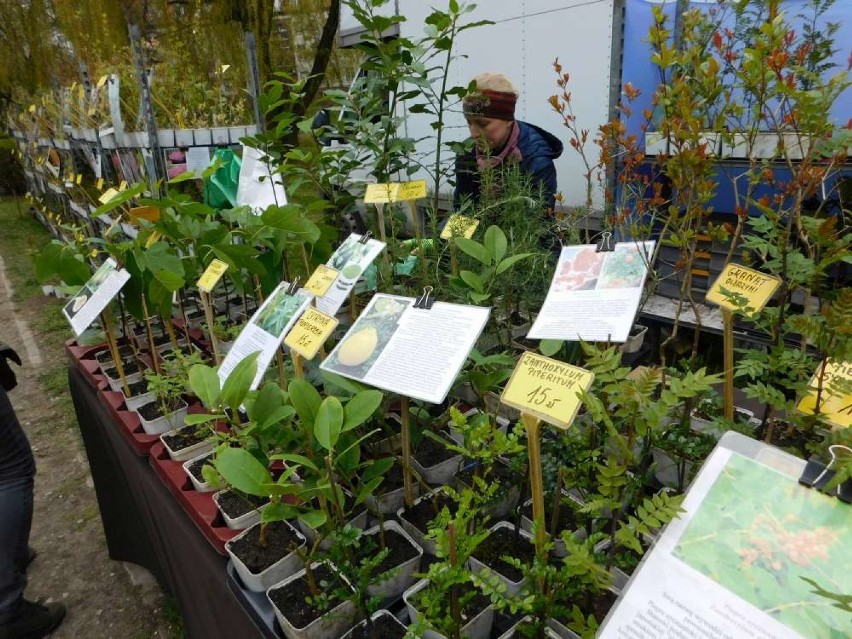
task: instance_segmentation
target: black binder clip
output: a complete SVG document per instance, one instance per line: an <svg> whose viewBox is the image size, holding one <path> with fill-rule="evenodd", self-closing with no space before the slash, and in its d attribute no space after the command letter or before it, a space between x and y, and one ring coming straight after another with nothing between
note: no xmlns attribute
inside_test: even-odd
<svg viewBox="0 0 852 639"><path fill-rule="evenodd" d="M831 459L827 466L818 461L811 460L807 462L804 471L798 481L803 485L810 488L815 488L822 491L823 487L834 477L835 471L831 469L837 460L837 449L843 449L852 455L852 449L844 445L836 444L829 446L829 451ZM846 503L852 503L852 479L848 479L825 494L836 496Z"/></svg>
<svg viewBox="0 0 852 639"><path fill-rule="evenodd" d="M366 245L371 238L372 236L372 232L373 231L367 230L357 242L363 245Z"/></svg>
<svg viewBox="0 0 852 639"><path fill-rule="evenodd" d="M287 290L287 295L294 295L297 291L300 279L300 276L296 276L293 281L289 286Z"/></svg>
<svg viewBox="0 0 852 639"><path fill-rule="evenodd" d="M604 231L601 235L601 239L598 243L596 247L596 252L610 252L614 251L614 246L612 240L612 233L608 231Z"/></svg>
<svg viewBox="0 0 852 639"><path fill-rule="evenodd" d="M413 306L415 308L426 310L431 310L432 307L435 301L435 298L431 296L433 290L433 286L426 286L421 297L417 298Z"/></svg>

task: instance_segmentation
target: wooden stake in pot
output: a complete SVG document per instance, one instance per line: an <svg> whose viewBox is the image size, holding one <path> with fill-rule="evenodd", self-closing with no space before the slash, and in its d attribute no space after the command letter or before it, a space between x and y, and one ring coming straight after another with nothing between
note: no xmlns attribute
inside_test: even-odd
<svg viewBox="0 0 852 639"><path fill-rule="evenodd" d="M101 323L102 323L108 348L112 356L115 363L116 370L119 376L125 396L130 397L130 392L119 350L112 332L112 314L108 306L101 312Z"/></svg>
<svg viewBox="0 0 852 639"><path fill-rule="evenodd" d="M408 397L403 396L401 399L401 427L402 449L402 463L404 487L404 497L405 503L408 508L412 507L414 502L412 472L411 471L411 448L410 425L410 401Z"/></svg>
<svg viewBox="0 0 852 639"><path fill-rule="evenodd" d="M723 326L723 352L725 377L724 388L724 416L726 420L732 421L734 413L734 361L733 352L734 348L733 325L733 315L732 311L726 308L722 308Z"/></svg>

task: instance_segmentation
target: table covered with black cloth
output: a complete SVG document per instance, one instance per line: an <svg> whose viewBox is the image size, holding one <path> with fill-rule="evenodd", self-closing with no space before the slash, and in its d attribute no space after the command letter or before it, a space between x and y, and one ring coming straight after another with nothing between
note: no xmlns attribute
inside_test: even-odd
<svg viewBox="0 0 852 639"><path fill-rule="evenodd" d="M250 639L264 636L226 586L226 559L211 546L149 464L147 457L137 455L114 423L108 409L100 401L96 391L73 364L69 369L69 386L93 478L109 553L112 559L141 565L153 573L163 589L174 596L182 616L187 638L206 638Z"/></svg>

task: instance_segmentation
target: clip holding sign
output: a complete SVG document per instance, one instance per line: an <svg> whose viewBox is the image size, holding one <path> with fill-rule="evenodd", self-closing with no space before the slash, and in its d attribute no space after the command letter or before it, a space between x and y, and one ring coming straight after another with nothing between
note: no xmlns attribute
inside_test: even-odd
<svg viewBox="0 0 852 639"><path fill-rule="evenodd" d="M433 287L427 285L424 289L422 296L416 299L415 303L413 304L413 308L425 310L431 310L436 298L430 295L433 291Z"/></svg>
<svg viewBox="0 0 852 639"><path fill-rule="evenodd" d="M612 233L608 231L604 231L601 235L601 239L596 248L596 252L610 252L614 251L614 247L612 241Z"/></svg>
<svg viewBox="0 0 852 639"><path fill-rule="evenodd" d="M366 245L368 242L372 237L372 231L368 230L367 230L358 241L359 244Z"/></svg>
<svg viewBox="0 0 852 639"><path fill-rule="evenodd" d="M815 488L820 490L834 477L835 471L831 469L837 460L837 449L843 449L852 455L852 449L844 445L835 444L828 447L831 459L827 466L815 460L808 461L802 474L798 480L800 484L809 488ZM846 503L852 503L852 479L847 479L839 485L835 487L833 492L827 494L836 496Z"/></svg>
<svg viewBox="0 0 852 639"><path fill-rule="evenodd" d="M300 276L296 276L293 281L289 286L287 290L287 295L294 295L298 289L298 285L300 280Z"/></svg>

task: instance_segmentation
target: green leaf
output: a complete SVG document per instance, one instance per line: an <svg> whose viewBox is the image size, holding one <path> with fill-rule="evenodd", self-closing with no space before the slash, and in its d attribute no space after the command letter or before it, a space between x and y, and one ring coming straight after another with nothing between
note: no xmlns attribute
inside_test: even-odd
<svg viewBox="0 0 852 639"><path fill-rule="evenodd" d="M484 244L490 253L495 263L499 263L503 258L507 249L507 240L503 231L495 225L491 225L486 231L484 235Z"/></svg>
<svg viewBox="0 0 852 639"><path fill-rule="evenodd" d="M184 423L188 426L192 426L211 422L219 418L219 415L209 414L188 414L185 418Z"/></svg>
<svg viewBox="0 0 852 639"><path fill-rule="evenodd" d="M325 397L318 409L314 426L314 434L321 446L328 451L332 451L340 435L343 424L344 414L343 406L335 396Z"/></svg>
<svg viewBox="0 0 852 639"><path fill-rule="evenodd" d="M542 354L548 357L552 356L558 352L562 347L564 343L564 340L544 339L540 341L539 350Z"/></svg>
<svg viewBox="0 0 852 639"><path fill-rule="evenodd" d="M343 430L344 432L361 425L374 414L381 404L383 399L383 395L380 391L374 390L367 390L358 393L345 405Z"/></svg>
<svg viewBox="0 0 852 639"><path fill-rule="evenodd" d="M455 237L455 242L458 248L465 253L478 261L485 266L490 266L492 263L492 255L486 247L471 239L463 237Z"/></svg>
<svg viewBox="0 0 852 639"><path fill-rule="evenodd" d="M277 455L272 456L272 460L279 460L306 467L317 472L320 470L312 460L302 455L291 453L282 453Z"/></svg>
<svg viewBox="0 0 852 639"><path fill-rule="evenodd" d="M284 402L283 392L279 386L272 382L267 382L258 393L248 409L248 414L251 421L258 424L262 424L282 406Z"/></svg>
<svg viewBox="0 0 852 639"><path fill-rule="evenodd" d="M285 405L277 408L271 414L267 415L263 421L259 423L260 429L264 431L274 425L276 426L292 418L295 413L295 409L291 406Z"/></svg>
<svg viewBox="0 0 852 639"><path fill-rule="evenodd" d="M315 530L317 530L327 522L327 516L325 512L321 510L314 510L298 514L298 518L306 524Z"/></svg>
<svg viewBox="0 0 852 639"><path fill-rule="evenodd" d="M308 381L301 379L293 379L288 386L288 393L291 401L301 421L307 426L312 428L316 420L317 413L321 404L322 400L317 390Z"/></svg>
<svg viewBox="0 0 852 639"><path fill-rule="evenodd" d="M220 389L220 382L215 368L207 366L203 364L196 364L190 368L188 375L190 390L201 400L205 407L211 410L215 410L219 407Z"/></svg>
<svg viewBox="0 0 852 639"><path fill-rule="evenodd" d="M395 461L394 459L389 457L376 460L365 469L360 475L360 480L363 482L367 482L376 477L383 476L388 472L393 465Z"/></svg>
<svg viewBox="0 0 852 639"><path fill-rule="evenodd" d="M238 490L248 494L262 497L267 495L264 485L274 483L272 478L266 467L247 451L241 448L226 448L218 454L214 464L219 473L230 485Z"/></svg>
<svg viewBox="0 0 852 639"><path fill-rule="evenodd" d="M222 386L221 396L221 400L224 405L229 406L234 410L240 407L249 391L257 372L257 361L260 351L256 351L243 359L235 366Z"/></svg>
<svg viewBox="0 0 852 639"><path fill-rule="evenodd" d="M532 255L531 253L522 253L513 255L499 262L496 268L495 274L499 275L508 269L512 267L515 263Z"/></svg>
<svg viewBox="0 0 852 639"><path fill-rule="evenodd" d="M462 280L476 292L482 294L484 293L484 284L479 275L471 271L464 270L459 273Z"/></svg>

